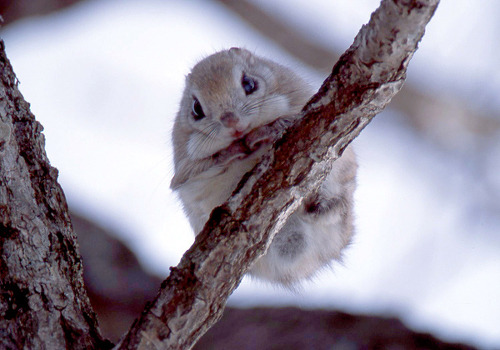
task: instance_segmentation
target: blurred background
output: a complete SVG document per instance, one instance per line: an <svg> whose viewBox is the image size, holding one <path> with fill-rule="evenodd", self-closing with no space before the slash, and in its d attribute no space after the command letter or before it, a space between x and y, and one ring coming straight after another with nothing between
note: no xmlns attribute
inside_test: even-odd
<svg viewBox="0 0 500 350"><path fill-rule="evenodd" d="M116 338L142 308L145 300L154 296L161 281L195 239L169 184L173 173L170 134L187 73L198 60L218 50L238 45L289 66L300 72L314 86L318 88L341 53L349 47L360 28L380 3L376 0L243 1L79 0L2 0L0 8L5 23L0 32L23 94L45 130L47 154L57 169L78 231L90 292L108 336ZM352 317L356 317L369 335L340 333L335 344L351 349L369 344L370 337L385 334L382 330L395 329L387 338L426 332L448 343L463 343L482 349L500 349L500 97L500 44L500 3L494 1L442 0L409 67L407 83L386 111L377 116L354 142L360 165L356 197L357 233L342 265L334 265L294 292L246 278L228 302L232 307L225 317L231 325L245 319L255 334L264 321L244 312L273 310L274 326L262 330L268 346L287 331L275 327L293 319L294 324L330 324L324 331L331 336L336 323L323 317L340 317L338 324L355 328ZM235 348L228 345L214 345L225 331L205 342L200 348ZM428 337L421 343L407 343L403 348L433 348ZM281 343L284 348L308 348ZM135 304L128 316L120 314ZM294 307L275 309L253 307ZM389 316L395 323L385 324ZM248 346L255 336L245 340Z"/></svg>

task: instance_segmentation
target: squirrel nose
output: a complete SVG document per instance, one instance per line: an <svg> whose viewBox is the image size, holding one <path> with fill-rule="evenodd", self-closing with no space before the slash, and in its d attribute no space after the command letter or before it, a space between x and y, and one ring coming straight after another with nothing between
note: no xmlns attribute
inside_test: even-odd
<svg viewBox="0 0 500 350"><path fill-rule="evenodd" d="M223 125L228 128L232 128L236 126L238 124L239 120L239 118L235 116L233 112L226 112L221 115L220 120Z"/></svg>

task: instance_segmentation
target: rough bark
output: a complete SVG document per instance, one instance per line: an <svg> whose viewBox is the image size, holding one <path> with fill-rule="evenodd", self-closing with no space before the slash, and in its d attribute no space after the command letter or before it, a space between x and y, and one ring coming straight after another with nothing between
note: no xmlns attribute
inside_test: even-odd
<svg viewBox="0 0 500 350"><path fill-rule="evenodd" d="M4 43L0 40L0 349L84 349L110 346L100 337L95 316L83 287L82 266L70 220L64 194L57 181L58 171L50 165L44 150L44 139L41 125L35 120L17 87L17 81L5 53Z"/></svg>
<svg viewBox="0 0 500 350"><path fill-rule="evenodd" d="M318 186L333 162L376 114L381 111L403 84L406 68L424 32L425 26L436 9L439 0L385 0L371 18L370 23L362 28L351 47L340 59L319 91L304 109L302 119L287 131L281 140L276 143L274 151L246 177L242 181L229 200L223 205L215 209L205 227L176 268L172 268L170 276L165 280L155 301L149 305L117 348L123 349L148 348L189 349L205 331L220 318L227 298L238 285L250 265L265 252L267 246L286 219L300 203L301 199Z"/></svg>

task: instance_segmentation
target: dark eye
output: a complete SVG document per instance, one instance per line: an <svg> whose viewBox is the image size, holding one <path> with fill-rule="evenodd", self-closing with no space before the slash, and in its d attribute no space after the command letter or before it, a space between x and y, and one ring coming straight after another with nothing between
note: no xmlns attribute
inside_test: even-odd
<svg viewBox="0 0 500 350"><path fill-rule="evenodd" d="M249 95L256 91L258 89L258 85L257 81L250 77L249 77L245 74L243 74L242 78L241 83L246 95Z"/></svg>
<svg viewBox="0 0 500 350"><path fill-rule="evenodd" d="M196 97L193 97L192 113L193 117L196 121L203 119L205 116L203 109L201 105L201 104Z"/></svg>

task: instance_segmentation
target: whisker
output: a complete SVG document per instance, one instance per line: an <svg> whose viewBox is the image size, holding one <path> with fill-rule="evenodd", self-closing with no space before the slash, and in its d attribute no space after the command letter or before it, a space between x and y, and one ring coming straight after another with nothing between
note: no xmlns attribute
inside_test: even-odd
<svg viewBox="0 0 500 350"><path fill-rule="evenodd" d="M203 136L196 139L197 143L194 146L195 152L201 152L202 149L205 148L211 149L213 145L217 138L217 135L219 131L219 124L212 122L203 129L196 131Z"/></svg>

